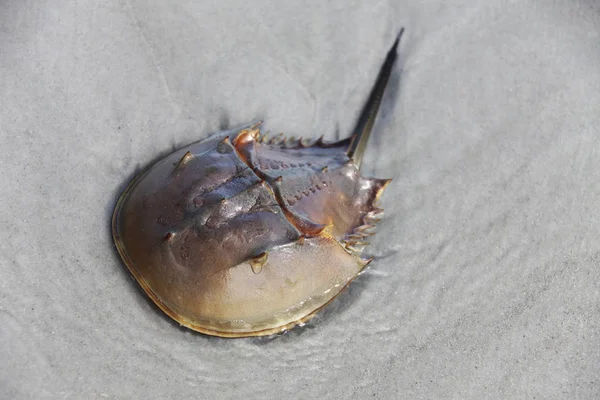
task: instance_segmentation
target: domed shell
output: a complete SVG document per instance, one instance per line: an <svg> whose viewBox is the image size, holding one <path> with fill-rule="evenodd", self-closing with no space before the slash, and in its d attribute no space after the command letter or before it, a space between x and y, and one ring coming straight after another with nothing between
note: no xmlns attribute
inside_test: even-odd
<svg viewBox="0 0 600 400"><path fill-rule="evenodd" d="M265 139L255 126L235 131L223 132L174 152L138 176L125 191L118 203L113 218L113 235L119 252L129 269L145 292L164 312L184 326L206 334L231 337L264 335L282 331L306 320L335 297L369 263L358 256L361 242L382 212L373 204L388 181L361 177L356 166L346 155L347 140L329 145L319 141L309 144Z"/></svg>
<svg viewBox="0 0 600 400"><path fill-rule="evenodd" d="M403 31L401 30L384 63L351 138L334 143L326 143L319 139L309 143L302 140L287 140L281 136L270 140L258 130L258 124L216 134L179 150L161 160L136 177L118 200L113 217L112 228L115 244L126 265L145 292L167 315L188 328L207 334L225 337L260 336L284 331L307 320L339 294L370 262L360 257L365 238L373 233L374 225L383 215L375 203L390 180L361 177L359 170L360 162L396 58L396 49Z"/></svg>

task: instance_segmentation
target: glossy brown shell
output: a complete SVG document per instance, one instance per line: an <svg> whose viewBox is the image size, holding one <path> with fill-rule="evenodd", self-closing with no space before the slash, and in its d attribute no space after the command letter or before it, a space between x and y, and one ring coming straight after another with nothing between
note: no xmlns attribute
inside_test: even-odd
<svg viewBox="0 0 600 400"><path fill-rule="evenodd" d="M364 237L371 234L374 223L383 213L374 204L389 180L362 178L357 168L346 154L348 140L326 145L321 139L308 144L302 141L267 140L254 125L242 129L219 133L174 152L139 175L120 197L113 218L113 236L119 252L127 266L145 292L164 312L184 326L203 333L228 337L257 336L279 332L307 320L342 291L369 262L359 257Z"/></svg>
<svg viewBox="0 0 600 400"><path fill-rule="evenodd" d="M337 143L326 143L319 139L308 143L301 140L286 140L282 135L270 140L261 134L257 124L226 132L221 132L177 151L158 162L134 179L117 203L112 222L113 237L121 257L144 291L166 314L186 327L207 334L228 337L258 336L281 332L307 320L339 294L370 262L360 257L365 238L373 233L374 224L383 214L375 203L390 180L361 177L359 166L396 59L396 50L403 31L401 29L381 68L374 86L351 136Z"/></svg>

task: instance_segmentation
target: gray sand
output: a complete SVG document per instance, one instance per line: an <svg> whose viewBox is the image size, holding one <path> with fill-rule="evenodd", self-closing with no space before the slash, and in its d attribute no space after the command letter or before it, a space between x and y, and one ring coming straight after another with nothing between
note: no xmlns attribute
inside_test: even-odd
<svg viewBox="0 0 600 400"><path fill-rule="evenodd" d="M272 2L159 0L53 1L3 0L0 4L0 363L0 399L215 399L240 398L365 399L600 398L600 5L592 1L377 1L316 1ZM170 321L144 297L113 249L108 222L117 196L134 173L161 155L220 129L264 118L264 129L305 137L322 135L331 140L348 135L384 56L400 26L407 27L400 50L401 66L396 70L363 165L364 174L395 178L382 199L387 215L366 254L376 260L342 297L306 327L271 339L223 340L193 333Z"/></svg>

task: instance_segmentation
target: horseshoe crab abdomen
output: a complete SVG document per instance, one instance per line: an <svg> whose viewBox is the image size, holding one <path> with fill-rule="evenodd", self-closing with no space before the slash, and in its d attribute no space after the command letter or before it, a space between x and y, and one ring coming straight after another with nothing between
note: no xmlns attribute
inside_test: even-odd
<svg viewBox="0 0 600 400"><path fill-rule="evenodd" d="M332 235L342 241L357 228L366 224L365 218L369 212L382 212L373 205L385 186L389 183L388 179L365 178L361 176L357 167L346 154L348 140L331 143L325 143L320 139L307 144L300 140L288 142L277 140L266 141L255 132L248 131L236 138L236 147L249 166L262 178L272 186L277 198L293 221L307 221L313 224L330 226Z"/></svg>

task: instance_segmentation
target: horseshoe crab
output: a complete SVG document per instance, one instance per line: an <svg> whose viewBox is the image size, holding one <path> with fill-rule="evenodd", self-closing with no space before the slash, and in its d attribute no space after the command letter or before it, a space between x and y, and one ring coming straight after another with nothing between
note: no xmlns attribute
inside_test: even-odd
<svg viewBox="0 0 600 400"><path fill-rule="evenodd" d="M262 336L284 331L308 320L340 293L369 263L360 254L383 211L376 204L389 179L363 178L359 172L362 156L395 61L402 29L386 58L353 134L347 139L332 143L319 139L311 141L267 137L261 133L257 124L216 134L178 150L151 166L132 181L117 202L112 221L113 238L122 259L141 287L160 309L183 326L205 334L226 337Z"/></svg>

